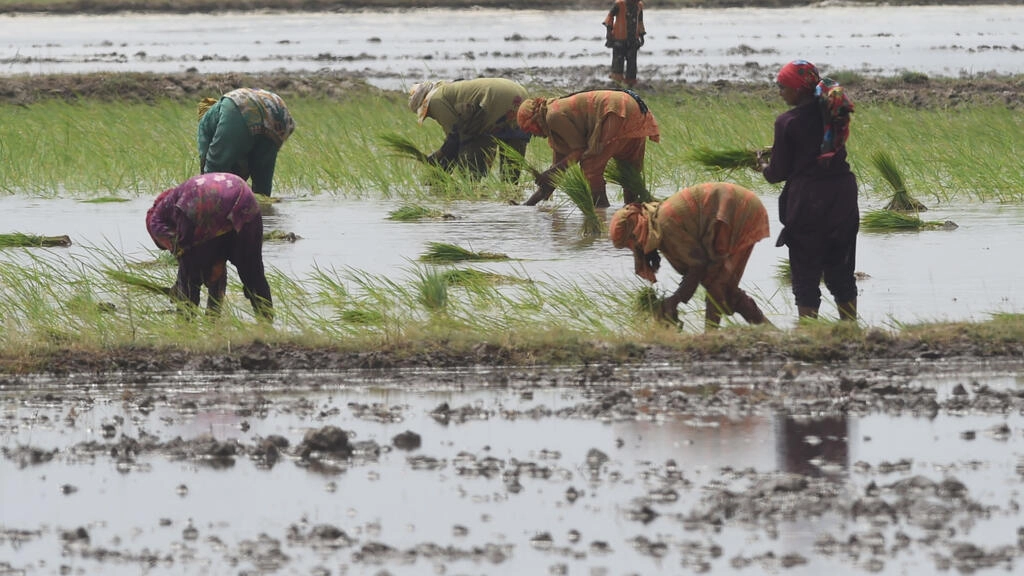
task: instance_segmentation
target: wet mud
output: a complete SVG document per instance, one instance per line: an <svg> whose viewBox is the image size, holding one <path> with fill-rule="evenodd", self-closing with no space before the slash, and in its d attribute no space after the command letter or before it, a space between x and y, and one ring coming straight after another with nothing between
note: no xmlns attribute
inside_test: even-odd
<svg viewBox="0 0 1024 576"><path fill-rule="evenodd" d="M0 382L0 465L4 503L0 533L6 573L180 573L413 574L432 573L641 574L661 570L706 573L893 573L1015 571L1024 553L1024 530L1018 500L1024 469L1020 454L1024 404L1019 362L912 361L822 365L787 362L754 367L731 363L678 366L423 370L353 370L333 372L252 372L228 376L198 373L10 378Z"/></svg>

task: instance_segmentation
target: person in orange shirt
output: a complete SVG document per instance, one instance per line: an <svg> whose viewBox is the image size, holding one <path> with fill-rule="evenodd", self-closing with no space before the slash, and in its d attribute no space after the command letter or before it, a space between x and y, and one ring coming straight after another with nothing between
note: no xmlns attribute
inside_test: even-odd
<svg viewBox="0 0 1024 576"><path fill-rule="evenodd" d="M526 100L518 107L517 120L521 129L529 134L546 137L553 152L553 164L536 178L537 190L524 204L530 206L548 198L554 190L553 176L575 162L579 164L590 186L595 206L601 208L609 206L604 171L611 158L627 163L638 172L642 172L647 139L657 142L661 139L659 129L653 114L636 94L622 90L596 90L582 92L559 98L535 98ZM623 189L624 203L635 202L640 191Z"/></svg>
<svg viewBox="0 0 1024 576"><path fill-rule="evenodd" d="M770 235L767 211L755 193L738 185L722 182L711 182L685 188L661 202L631 203L614 213L610 224L610 236L615 248L628 248L634 252L634 273L654 284L662 254L683 278L674 293L663 301L660 313L663 318L678 321L678 304L687 303L701 284L706 290L705 327L718 328L722 314L730 315L737 311L749 324L763 324L768 322L754 300L738 287L754 245Z"/></svg>
<svg viewBox="0 0 1024 576"><path fill-rule="evenodd" d="M639 0L616 0L603 22L606 29L606 47L612 48L613 53L610 78L615 82L632 86L636 85L637 67L637 54L640 47L644 45L645 29L643 19L643 2Z"/></svg>

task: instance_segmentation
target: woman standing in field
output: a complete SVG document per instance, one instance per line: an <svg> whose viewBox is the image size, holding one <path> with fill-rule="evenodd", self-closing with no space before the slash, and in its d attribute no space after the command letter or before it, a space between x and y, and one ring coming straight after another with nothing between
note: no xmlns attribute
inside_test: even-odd
<svg viewBox="0 0 1024 576"><path fill-rule="evenodd" d="M520 107L517 115L519 126L528 133L546 137L553 152L553 164L536 179L538 189L524 204L531 205L548 198L554 190L553 176L570 165L578 162L589 184L596 207L609 207L604 171L611 158L627 163L638 172L642 172L646 140L660 141L660 133L654 115L637 95L629 91L607 90L581 92L560 98L536 98L525 101ZM641 191L623 190L625 204L635 201Z"/></svg>
<svg viewBox="0 0 1024 576"><path fill-rule="evenodd" d="M820 283L823 278L836 303L841 319L857 320L857 288L855 280L856 242L859 229L858 188L856 179L848 164L845 143L848 135L849 117L854 108L839 86L827 79L822 79L813 63L798 59L785 65L776 76L781 98L792 108L776 118L770 162L761 164L763 176L771 183L785 182L779 201L779 218L784 227L777 241L777 246L788 245L792 286L800 318L817 318L821 299Z"/></svg>
<svg viewBox="0 0 1024 576"><path fill-rule="evenodd" d="M228 260L235 265L246 295L258 316L267 320L273 320L272 299L262 260L263 225L260 209L254 194L245 181L235 175L226 173L211 173L194 177L174 188L168 189L158 196L146 216L147 230L158 247L173 253L179 262L177 280L171 290L172 298L178 301L189 301L197 307L200 303L200 286L205 285L208 291L208 313L218 313L225 294L227 281L226 266Z"/></svg>
<svg viewBox="0 0 1024 576"><path fill-rule="evenodd" d="M654 284L660 264L659 251L683 277L676 291L661 304L661 317L678 320L677 305L689 301L700 284L706 289L705 327L712 328L719 326L721 314L730 315L737 311L750 324L762 324L768 322L754 300L738 287L754 245L770 234L767 212L756 194L746 188L730 183L705 183L683 189L662 202L632 203L617 211L612 218L609 232L615 248L628 248L633 250L635 273Z"/></svg>
<svg viewBox="0 0 1024 576"><path fill-rule="evenodd" d="M198 108L199 124L197 137L201 173L228 172L247 180L251 177L253 192L270 197L272 190L273 178L278 151L295 129L295 124L283 100L275 93L260 89L240 88L223 95L220 99L206 98L200 101Z"/></svg>
<svg viewBox="0 0 1024 576"><path fill-rule="evenodd" d="M467 169L473 177L480 178L486 174L495 156L500 156L502 178L510 183L518 181L520 169L498 152L498 141L506 143L521 155L525 154L531 136L520 129L516 122L516 110L527 97L526 89L516 82L501 78L479 78L452 82L425 82L414 85L410 92L409 107L417 116L421 125L427 117L434 119L444 130L446 137L440 148L428 157L428 161L447 171L460 167Z"/></svg>

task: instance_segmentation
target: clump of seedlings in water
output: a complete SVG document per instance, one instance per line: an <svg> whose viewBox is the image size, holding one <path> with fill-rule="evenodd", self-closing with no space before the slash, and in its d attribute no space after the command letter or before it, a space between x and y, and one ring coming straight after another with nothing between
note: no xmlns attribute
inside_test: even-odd
<svg viewBox="0 0 1024 576"><path fill-rule="evenodd" d="M901 173L893 158L886 151L877 151L872 156L872 163L894 190L893 197L884 209L872 211L863 215L861 221L862 228L873 231L898 230L955 229L957 225L950 221L924 221L916 213L927 209L924 205L909 194Z"/></svg>
<svg viewBox="0 0 1024 576"><path fill-rule="evenodd" d="M294 242L302 238L302 237L292 232L286 232L278 230L273 230L264 233L263 238L264 242Z"/></svg>
<svg viewBox="0 0 1024 576"><path fill-rule="evenodd" d="M775 268L775 276L781 281L787 283L791 282L792 275L791 264L789 258L782 258L777 261Z"/></svg>
<svg viewBox="0 0 1024 576"><path fill-rule="evenodd" d="M80 202L87 203L101 204L106 203L118 203L129 202L130 199L112 196L104 196L102 197L88 199L82 200Z"/></svg>
<svg viewBox="0 0 1024 576"><path fill-rule="evenodd" d="M388 220L405 221L413 221L429 219L442 219L446 220L455 219L455 216L451 214L438 209L430 208L416 204L404 204L397 209L388 212Z"/></svg>
<svg viewBox="0 0 1024 576"><path fill-rule="evenodd" d="M529 281L520 278L477 269L468 268L466 269L458 269L446 271L444 274L445 279L450 286L477 286L507 284L515 284Z"/></svg>
<svg viewBox="0 0 1024 576"><path fill-rule="evenodd" d="M624 191L628 190L636 194L636 198L630 200L634 202L653 202L654 198L648 190L643 173L632 165L626 162L621 162L616 159L612 159L606 166L604 174L604 178L609 181L619 185Z"/></svg>
<svg viewBox="0 0 1024 576"><path fill-rule="evenodd" d="M421 261L432 263L451 263L465 261L476 261L487 260L498 261L511 259L506 254L489 252L476 252L450 243L434 242L430 242L426 251L420 257Z"/></svg>
<svg viewBox="0 0 1024 576"><path fill-rule="evenodd" d="M631 301L632 309L641 316L648 317L659 317L663 299L653 287L649 286L644 286L631 294Z"/></svg>
<svg viewBox="0 0 1024 576"><path fill-rule="evenodd" d="M19 233L9 233L7 234L0 234L0 248L37 247L69 247L72 243L70 237L66 235L56 236L47 236Z"/></svg>
<svg viewBox="0 0 1024 576"><path fill-rule="evenodd" d="M770 148L757 149L739 148L730 148L714 149L702 146L694 148L687 154L687 158L707 167L723 170L728 170L740 168L756 169L758 164L758 155L767 158L770 154Z"/></svg>
<svg viewBox="0 0 1024 576"><path fill-rule="evenodd" d="M496 140L499 154L504 157L505 161L514 169L519 171L524 170L528 171L534 180L541 175L541 171L529 164L524 155L507 143L501 140Z"/></svg>
<svg viewBox="0 0 1024 576"><path fill-rule="evenodd" d="M895 161L889 153L883 150L879 150L872 155L871 160L873 165L881 174L883 178L894 190L893 196L886 206L885 210L904 212L919 212L928 210L925 205L911 196L907 190L903 176Z"/></svg>
<svg viewBox="0 0 1024 576"><path fill-rule="evenodd" d="M581 234L585 236L593 236L602 234L604 230L603 224L597 213L592 194L589 184L579 164L573 164L556 175L554 179L555 186L564 192L583 215L584 219Z"/></svg>

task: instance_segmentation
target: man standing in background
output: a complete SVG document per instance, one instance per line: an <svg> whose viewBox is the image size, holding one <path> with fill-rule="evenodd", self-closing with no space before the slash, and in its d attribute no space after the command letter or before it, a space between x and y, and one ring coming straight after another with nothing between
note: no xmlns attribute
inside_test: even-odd
<svg viewBox="0 0 1024 576"><path fill-rule="evenodd" d="M639 0L615 0L613 5L604 21L606 29L606 47L613 48L612 67L610 77L614 82L632 87L636 84L637 66L636 60L639 47L644 45L645 30L643 20L643 2Z"/></svg>

